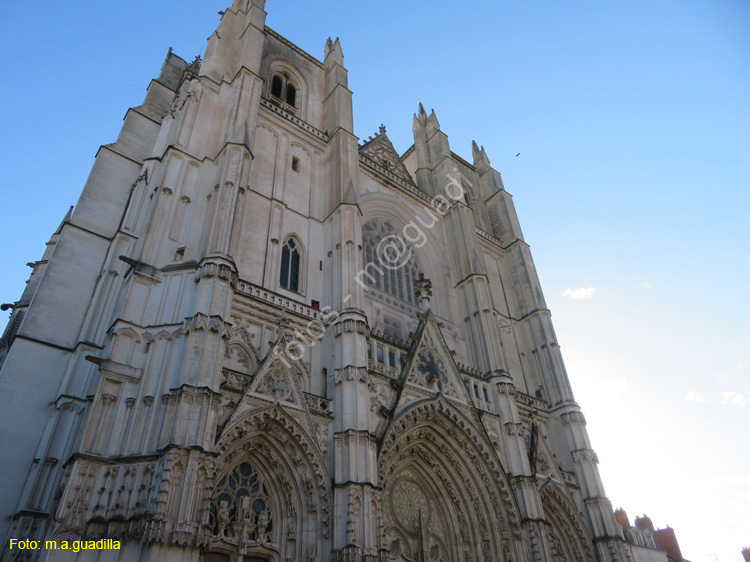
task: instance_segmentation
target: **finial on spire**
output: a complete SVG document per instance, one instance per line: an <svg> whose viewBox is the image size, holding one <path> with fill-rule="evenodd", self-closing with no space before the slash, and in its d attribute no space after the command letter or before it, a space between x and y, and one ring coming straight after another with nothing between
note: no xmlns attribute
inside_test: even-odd
<svg viewBox="0 0 750 562"><path fill-rule="evenodd" d="M420 101L419 106L419 117L422 118L426 118L427 116L426 112L422 103Z"/></svg>
<svg viewBox="0 0 750 562"><path fill-rule="evenodd" d="M489 159L487 155L483 146L478 146L476 142L472 140L472 152L474 164L480 171L489 168L490 164Z"/></svg>
<svg viewBox="0 0 750 562"><path fill-rule="evenodd" d="M386 128L384 124L381 124L379 128L379 134L385 134L386 132Z"/></svg>
<svg viewBox="0 0 750 562"><path fill-rule="evenodd" d="M329 56L333 56L335 58L333 60L343 66L343 53L340 42L338 36L334 41L329 37L326 42L324 53L324 59L328 59Z"/></svg>
<svg viewBox="0 0 750 562"><path fill-rule="evenodd" d="M472 140L472 154L474 159L476 159L480 152L480 150L475 140Z"/></svg>
<svg viewBox="0 0 750 562"><path fill-rule="evenodd" d="M434 130L440 130L440 125L435 112L434 109L431 109L431 113L427 119L426 123L428 134Z"/></svg>

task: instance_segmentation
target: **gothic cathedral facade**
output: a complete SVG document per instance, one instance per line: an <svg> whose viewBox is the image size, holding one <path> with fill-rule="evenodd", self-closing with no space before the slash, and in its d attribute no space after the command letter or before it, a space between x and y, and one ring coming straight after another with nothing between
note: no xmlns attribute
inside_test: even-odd
<svg viewBox="0 0 750 562"><path fill-rule="evenodd" d="M102 146L78 203L51 238L0 341L0 455L5 475L0 497L3 560L242 562L412 561L447 562L628 562L634 560L604 492L583 416L573 396L534 266L511 200L483 148L473 145L472 164L453 153L436 117L419 106L413 120L414 146L398 156L384 130L361 145L353 133L352 98L340 42L328 40L322 63L265 26L264 0L234 0L209 40L204 59L189 63L170 52L141 105L129 110L116 143ZM9 549L9 538L56 542L117 539L120 550Z"/></svg>

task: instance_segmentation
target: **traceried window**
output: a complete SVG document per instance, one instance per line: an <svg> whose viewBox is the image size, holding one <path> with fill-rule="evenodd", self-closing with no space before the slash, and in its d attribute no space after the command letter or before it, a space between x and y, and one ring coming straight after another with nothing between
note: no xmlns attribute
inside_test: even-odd
<svg viewBox="0 0 750 562"><path fill-rule="evenodd" d="M414 289L414 280L419 278L419 267L412 248L406 245L404 238L396 230L391 221L384 219L374 219L367 222L363 227L363 240L365 267L368 274L363 276L365 283L383 292L413 305L417 304Z"/></svg>
<svg viewBox="0 0 750 562"><path fill-rule="evenodd" d="M254 467L247 462L242 462L217 482L214 492L214 499L210 508L210 516L213 535L220 538L225 537L236 540L240 539L255 542L263 542L273 536L275 519L271 504L269 492L261 475L257 473Z"/></svg>
<svg viewBox="0 0 750 562"><path fill-rule="evenodd" d="M300 292L300 268L301 256L300 245L293 237L286 240L282 248L280 275L280 286L294 292Z"/></svg>

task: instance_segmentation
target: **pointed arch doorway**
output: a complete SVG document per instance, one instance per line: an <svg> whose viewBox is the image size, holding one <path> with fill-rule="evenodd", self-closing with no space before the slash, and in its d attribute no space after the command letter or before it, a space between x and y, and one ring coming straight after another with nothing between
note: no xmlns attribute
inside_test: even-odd
<svg viewBox="0 0 750 562"><path fill-rule="evenodd" d="M207 508L207 519L210 535L207 551L218 562L270 562L320 560L319 553L330 552L329 538L331 503L330 478L313 438L280 404L256 408L244 412L225 429L218 442L215 478Z"/></svg>
<svg viewBox="0 0 750 562"><path fill-rule="evenodd" d="M419 402L397 416L384 437L379 460L379 471L383 487L383 549L387 551L386 560L401 562L450 562L485 561L506 562L524 559L524 550L520 540L520 520L509 486L499 464L493 457L476 428L443 397Z"/></svg>

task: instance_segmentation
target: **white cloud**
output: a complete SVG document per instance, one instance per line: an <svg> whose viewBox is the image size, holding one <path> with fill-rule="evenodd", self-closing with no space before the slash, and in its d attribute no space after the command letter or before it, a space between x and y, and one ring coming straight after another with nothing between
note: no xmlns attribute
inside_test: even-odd
<svg viewBox="0 0 750 562"><path fill-rule="evenodd" d="M721 393L721 399L719 404L729 404L739 406L746 406L746 399L744 395L740 393L733 391L725 391Z"/></svg>
<svg viewBox="0 0 750 562"><path fill-rule="evenodd" d="M647 291L652 289L652 285L651 282L647 281L645 281L640 283L640 286L643 291Z"/></svg>
<svg viewBox="0 0 750 562"><path fill-rule="evenodd" d="M716 486L728 488L750 488L750 475L738 473L725 473L718 476L715 483Z"/></svg>
<svg viewBox="0 0 750 562"><path fill-rule="evenodd" d="M707 402L708 400L700 395L696 390L692 390L685 396L685 400L689 402L698 403L703 402Z"/></svg>
<svg viewBox="0 0 750 562"><path fill-rule="evenodd" d="M592 297L596 289L593 287L582 287L580 288L569 288L564 291L563 296L569 296L575 300L582 300L587 299Z"/></svg>

